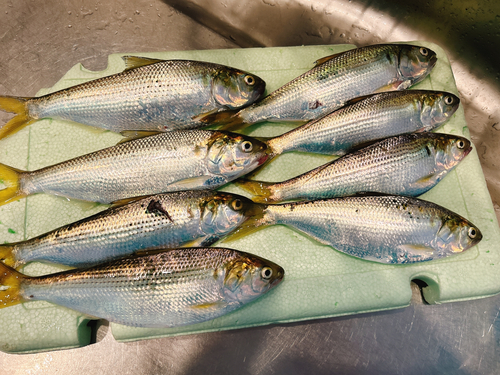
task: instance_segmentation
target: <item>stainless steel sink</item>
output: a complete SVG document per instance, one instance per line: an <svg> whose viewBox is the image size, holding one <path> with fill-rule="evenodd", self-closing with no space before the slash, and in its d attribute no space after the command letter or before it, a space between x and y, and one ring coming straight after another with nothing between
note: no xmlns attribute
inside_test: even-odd
<svg viewBox="0 0 500 375"><path fill-rule="evenodd" d="M107 55L116 52L123 52L351 43L358 45L407 40L427 40L443 46L450 58L473 141L477 148L496 212L500 218L500 174L498 170L500 145L500 2L481 0L405 2L398 0L373 1L343 0L164 0L111 1L107 0L46 0L42 3L29 0L3 0L0 7L0 94L32 96L41 88L52 86L70 67L79 62L91 70L104 69ZM106 325L95 326L94 343L84 348L19 356L0 353L0 365L5 373L29 374L82 373L122 374L191 373L267 373L418 374L492 374L500 372L500 343L499 296L480 300L440 305L425 305L421 299L418 286L413 284L414 297L412 305L405 309L302 323L129 343L125 344L114 341ZM0 123L10 116L0 113Z"/></svg>

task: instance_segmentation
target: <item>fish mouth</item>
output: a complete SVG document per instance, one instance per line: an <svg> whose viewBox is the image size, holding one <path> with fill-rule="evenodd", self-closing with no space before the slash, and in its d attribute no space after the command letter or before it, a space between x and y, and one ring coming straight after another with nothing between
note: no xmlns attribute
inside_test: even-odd
<svg viewBox="0 0 500 375"><path fill-rule="evenodd" d="M437 60L437 55L435 54L430 58L429 65L429 71L433 69L436 64L438 59Z"/></svg>
<svg viewBox="0 0 500 375"><path fill-rule="evenodd" d="M465 157L472 151L473 147L471 145L466 151L465 149L464 156Z"/></svg>
<svg viewBox="0 0 500 375"><path fill-rule="evenodd" d="M269 158L269 154L265 153L257 160L258 167L259 166L260 166L264 164L268 159Z"/></svg>

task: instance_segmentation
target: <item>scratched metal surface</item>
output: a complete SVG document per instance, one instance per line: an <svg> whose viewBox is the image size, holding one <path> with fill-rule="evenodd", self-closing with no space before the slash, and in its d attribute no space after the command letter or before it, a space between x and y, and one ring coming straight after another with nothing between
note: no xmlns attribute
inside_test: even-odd
<svg viewBox="0 0 500 375"><path fill-rule="evenodd" d="M104 69L109 53L129 51L149 51L336 43L353 43L359 45L388 41L425 39L440 44L450 57L474 143L478 150L498 217L500 209L500 177L497 166L500 146L500 85L499 81L500 3L485 0L465 1L403 2L396 0L374 1L238 0L168 0L164 1L88 0L0 0L0 93L27 96L34 95L40 88L52 86L70 67L79 62L91 70ZM76 374L89 373L112 374L227 374L231 373L248 374L270 373L281 374L493 374L500 373L500 296L480 300L439 305L426 305L421 301L418 287L413 284L414 296L411 306L400 310L295 324L136 342L123 344L115 342L105 325L95 327L95 343L83 348L38 354L18 355L0 354L1 373L18 374ZM8 117L0 115L2 122Z"/></svg>

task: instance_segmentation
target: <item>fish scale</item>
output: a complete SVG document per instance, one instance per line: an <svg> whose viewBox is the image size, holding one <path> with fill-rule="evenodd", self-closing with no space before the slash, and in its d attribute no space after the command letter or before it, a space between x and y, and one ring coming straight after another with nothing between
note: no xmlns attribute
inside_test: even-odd
<svg viewBox="0 0 500 375"><path fill-rule="evenodd" d="M282 280L285 271L277 264L256 256L234 250L221 248L190 248L182 249L164 250L149 254L123 259L89 268L74 270L38 277L28 277L0 264L0 282L4 287L0 292L0 306L4 307L18 303L34 300L42 300L70 308L85 314L122 324L140 327L171 327L202 322L228 313L260 297Z"/></svg>

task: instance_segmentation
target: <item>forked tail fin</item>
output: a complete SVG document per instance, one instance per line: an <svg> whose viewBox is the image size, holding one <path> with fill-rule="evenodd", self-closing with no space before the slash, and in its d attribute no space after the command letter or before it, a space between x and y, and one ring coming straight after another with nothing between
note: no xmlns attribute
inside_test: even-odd
<svg viewBox="0 0 500 375"><path fill-rule="evenodd" d="M242 129L246 127L251 124L246 123L243 119L239 114L239 110L228 110L224 111L218 112L213 113L203 114L193 118L206 124L206 126L222 126L219 130L228 130L233 131Z"/></svg>
<svg viewBox="0 0 500 375"><path fill-rule="evenodd" d="M17 132L26 126L37 120L30 116L26 105L26 101L30 98L13 97L7 96L0 96L0 109L7 112L15 113L17 115L7 122L7 123L0 127L0 139L7 137Z"/></svg>
<svg viewBox="0 0 500 375"><path fill-rule="evenodd" d="M236 185L242 188L253 195L251 198L254 202L259 203L265 203L274 202L275 200L273 196L272 185L273 187L274 183L261 181L249 180L243 179L239 179L235 181Z"/></svg>
<svg viewBox="0 0 500 375"><path fill-rule="evenodd" d="M15 268L16 266L16 262L15 257L13 253L14 246L6 244L7 245L0 245L0 261L9 266Z"/></svg>
<svg viewBox="0 0 500 375"><path fill-rule="evenodd" d="M19 175L23 172L19 170L0 163L0 180L6 187L0 191L0 205L6 204L14 200L21 198L25 196L24 194L20 192L19 179Z"/></svg>
<svg viewBox="0 0 500 375"><path fill-rule="evenodd" d="M12 306L21 303L25 301L19 293L20 291L20 286L23 280L27 278L26 276L0 262L0 308Z"/></svg>

